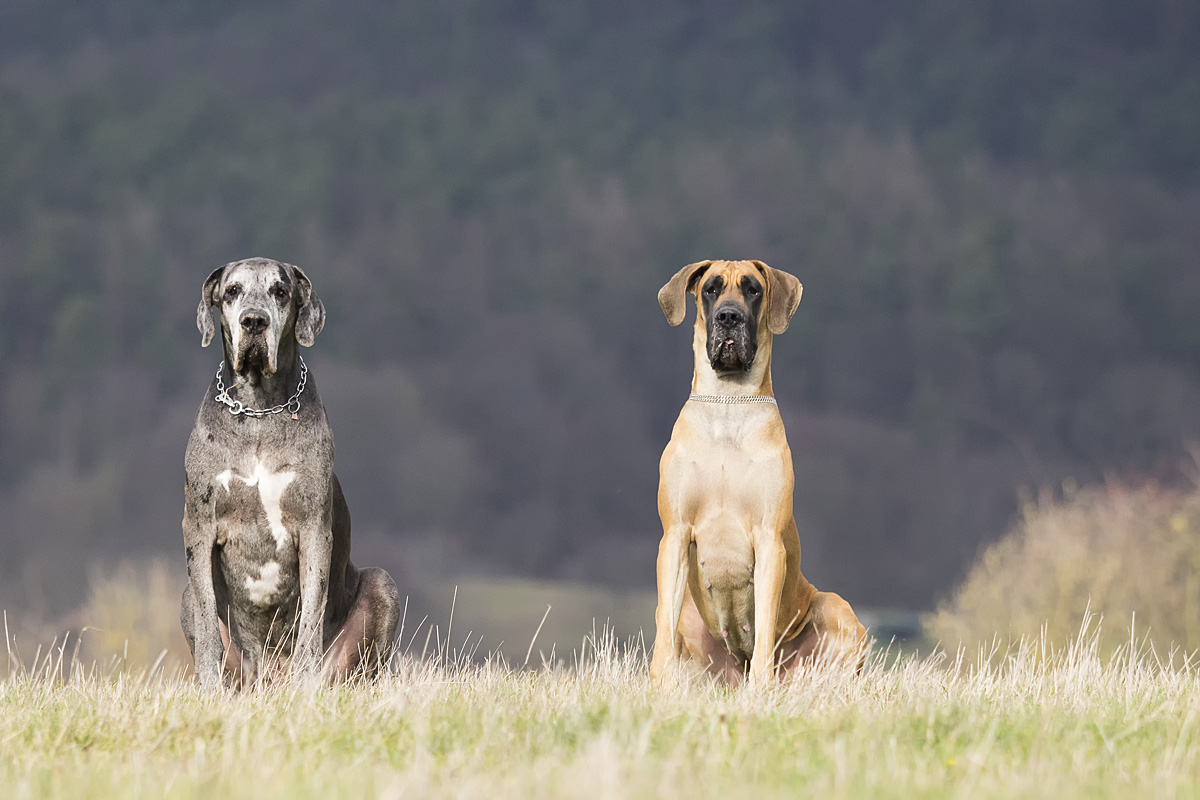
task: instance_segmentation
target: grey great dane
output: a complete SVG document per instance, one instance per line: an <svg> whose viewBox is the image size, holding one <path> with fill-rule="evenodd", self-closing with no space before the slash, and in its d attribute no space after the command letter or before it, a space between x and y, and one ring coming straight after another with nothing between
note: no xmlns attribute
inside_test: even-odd
<svg viewBox="0 0 1200 800"><path fill-rule="evenodd" d="M182 600L181 621L202 687L219 687L225 675L242 685L261 676L266 665L288 663L300 674L322 673L331 679L376 672L391 654L400 612L398 593L392 578L382 569L358 570L350 560L350 515L334 468L334 439L316 387L299 352L299 345L311 346L324 325L324 308L307 277L298 267L256 257L222 266L205 279L196 320L206 347L216 334L212 310L217 309L225 356L201 406L187 446L183 532L189 581Z"/></svg>

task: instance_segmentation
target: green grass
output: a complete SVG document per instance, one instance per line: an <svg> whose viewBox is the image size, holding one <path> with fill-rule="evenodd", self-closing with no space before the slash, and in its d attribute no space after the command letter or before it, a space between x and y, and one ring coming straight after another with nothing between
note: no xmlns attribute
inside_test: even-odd
<svg viewBox="0 0 1200 800"><path fill-rule="evenodd" d="M782 686L730 691L698 681L667 692L648 683L644 653L602 637L568 666L529 673L447 658L398 660L395 674L374 684L322 688L294 685L206 696L183 677L115 670L107 674L45 660L35 668L15 670L0 686L0 783L7 798L215 797L260 799L305 797L681 797L1183 797L1200 796L1200 676L1193 668L1162 668L1152 655L1129 647L1102 664L1092 636L1058 654L1030 645L1001 657L900 659L875 652L861 676L820 669Z"/></svg>

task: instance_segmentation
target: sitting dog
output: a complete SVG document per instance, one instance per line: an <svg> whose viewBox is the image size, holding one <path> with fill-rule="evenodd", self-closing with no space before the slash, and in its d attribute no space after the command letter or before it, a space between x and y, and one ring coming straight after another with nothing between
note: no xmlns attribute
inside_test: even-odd
<svg viewBox="0 0 1200 800"><path fill-rule="evenodd" d="M350 560L350 516L334 467L334 440L315 384L299 352L299 345L311 346L324 325L324 308L307 277L298 267L257 257L225 265L211 273L204 282L196 320L206 347L216 334L211 308L217 308L225 355L200 409L186 449L183 533L189 581L182 600L181 621L202 687L220 687L223 671L237 683L253 681L261 674L265 657L277 664L289 659L298 672L312 674L321 668L329 679L376 672L391 654L400 612L397 587L384 569L357 569Z"/></svg>
<svg viewBox="0 0 1200 800"><path fill-rule="evenodd" d="M672 681L681 662L691 661L734 685L748 672L752 682L817 657L861 666L866 650L866 632L847 602L836 594L817 591L800 572L800 545L792 507L794 476L791 455L773 393L770 368L772 336L785 332L801 298L802 286L795 277L758 261L703 261L685 266L659 291L658 300L671 327L685 319L687 293L696 298L697 312L693 341L695 369L690 398L683 407L661 459L658 504L663 531L657 562L656 634L650 671L653 681Z"/></svg>

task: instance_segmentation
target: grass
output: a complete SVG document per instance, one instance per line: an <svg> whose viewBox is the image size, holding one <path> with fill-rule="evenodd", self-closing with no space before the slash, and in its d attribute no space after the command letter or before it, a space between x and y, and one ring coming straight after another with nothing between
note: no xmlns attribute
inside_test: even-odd
<svg viewBox="0 0 1200 800"><path fill-rule="evenodd" d="M1043 642L1029 641L1006 655L902 657L876 650L860 677L822 668L783 686L729 691L701 681L667 692L649 686L644 651L601 634L567 665L528 672L440 653L429 659L399 658L393 674L374 684L322 688L296 684L206 697L188 679L166 670L84 669L63 648L0 682L0 783L7 798L220 797L230 798L361 797L825 797L1200 797L1200 672L1189 666L1166 667L1149 652L1130 645L1101 661L1095 629L1088 627L1071 647L1056 652Z"/></svg>

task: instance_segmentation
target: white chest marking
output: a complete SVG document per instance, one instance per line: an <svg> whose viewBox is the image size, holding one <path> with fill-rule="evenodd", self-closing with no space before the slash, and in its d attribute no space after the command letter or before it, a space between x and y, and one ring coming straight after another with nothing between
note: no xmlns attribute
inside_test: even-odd
<svg viewBox="0 0 1200 800"><path fill-rule="evenodd" d="M264 604L272 598L279 586L280 580L280 566L278 562L271 561L263 565L260 569L260 573L257 579L250 576L246 577L245 584L251 601L260 604Z"/></svg>
<svg viewBox="0 0 1200 800"><path fill-rule="evenodd" d="M272 534L276 541L277 550L283 550L292 539L282 520L281 500L285 491L295 477L295 472L286 470L272 471L261 461L257 461L251 474L247 475L235 474L230 470L226 470L215 477L228 492L231 478L235 477L248 487L257 486L266 517Z"/></svg>

